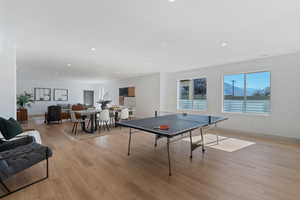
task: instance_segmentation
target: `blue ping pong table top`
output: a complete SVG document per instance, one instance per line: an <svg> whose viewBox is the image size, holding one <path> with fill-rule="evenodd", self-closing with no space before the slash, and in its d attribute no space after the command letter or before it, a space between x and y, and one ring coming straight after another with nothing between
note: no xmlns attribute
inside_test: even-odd
<svg viewBox="0 0 300 200"><path fill-rule="evenodd" d="M218 123L227 119L227 118L223 117L211 116L211 122L209 125L209 115L183 114L170 114L172 115L167 115L155 117L133 120L117 122L116 125L127 127L144 131L168 137L176 136L189 131L199 128ZM161 125L168 125L170 129L166 130L160 130L159 127Z"/></svg>

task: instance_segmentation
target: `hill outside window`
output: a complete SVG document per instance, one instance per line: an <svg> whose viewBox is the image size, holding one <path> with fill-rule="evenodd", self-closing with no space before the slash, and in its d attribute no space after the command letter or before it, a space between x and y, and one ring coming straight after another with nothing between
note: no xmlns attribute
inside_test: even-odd
<svg viewBox="0 0 300 200"><path fill-rule="evenodd" d="M248 73L234 74L224 75L223 82L224 80L223 91L224 98L223 101L223 112L248 113L271 113L271 72L256 72L254 73Z"/></svg>

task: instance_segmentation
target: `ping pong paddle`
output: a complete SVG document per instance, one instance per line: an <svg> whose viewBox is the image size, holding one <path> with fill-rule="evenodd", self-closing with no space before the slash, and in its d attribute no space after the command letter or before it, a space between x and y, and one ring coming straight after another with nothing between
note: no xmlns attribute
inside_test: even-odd
<svg viewBox="0 0 300 200"><path fill-rule="evenodd" d="M169 126L167 125L161 125L157 127L152 128L154 129L159 130L169 130Z"/></svg>
<svg viewBox="0 0 300 200"><path fill-rule="evenodd" d="M169 128L169 126L167 125L160 125L159 129L160 127L160 130L168 130Z"/></svg>

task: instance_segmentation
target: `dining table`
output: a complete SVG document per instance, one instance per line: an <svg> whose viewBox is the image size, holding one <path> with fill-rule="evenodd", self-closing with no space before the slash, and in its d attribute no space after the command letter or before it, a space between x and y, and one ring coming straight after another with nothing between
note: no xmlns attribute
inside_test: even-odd
<svg viewBox="0 0 300 200"><path fill-rule="evenodd" d="M91 133L92 134L96 132L98 128L98 123L97 114L101 112L101 110L99 109L89 109L85 110L79 110L74 112L80 114L81 118L84 119L82 123L81 124L82 130L87 133ZM90 127L86 127L85 120L88 116L90 120Z"/></svg>

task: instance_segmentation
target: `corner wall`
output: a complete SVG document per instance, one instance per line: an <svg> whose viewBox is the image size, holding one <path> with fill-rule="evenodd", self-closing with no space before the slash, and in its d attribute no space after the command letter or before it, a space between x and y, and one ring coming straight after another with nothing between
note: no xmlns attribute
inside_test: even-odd
<svg viewBox="0 0 300 200"><path fill-rule="evenodd" d="M95 86L99 88L104 88L104 91L109 93L108 98L112 100L112 104L119 104L119 88L128 87L135 87L136 101L136 117L146 117L153 116L155 110L159 110L160 104L160 73L155 73L157 74L153 74L145 76L137 77L129 79L121 80L107 81L102 84Z"/></svg>

